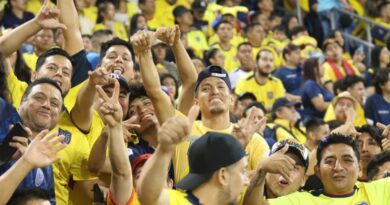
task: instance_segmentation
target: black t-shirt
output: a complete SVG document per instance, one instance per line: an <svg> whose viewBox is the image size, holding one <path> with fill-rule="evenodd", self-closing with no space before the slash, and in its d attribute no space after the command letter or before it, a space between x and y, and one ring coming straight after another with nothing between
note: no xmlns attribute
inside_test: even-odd
<svg viewBox="0 0 390 205"><path fill-rule="evenodd" d="M84 81L88 78L88 71L92 71L93 70L91 65L88 61L86 56L86 52L84 49L71 56L71 60L73 68L72 82L71 83L73 88L79 84Z"/></svg>

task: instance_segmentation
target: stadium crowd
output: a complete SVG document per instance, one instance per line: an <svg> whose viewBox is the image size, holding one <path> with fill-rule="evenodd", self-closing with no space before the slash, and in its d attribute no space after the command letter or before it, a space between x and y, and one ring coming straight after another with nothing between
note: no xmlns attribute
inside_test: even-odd
<svg viewBox="0 0 390 205"><path fill-rule="evenodd" d="M0 204L13 205L86 205L90 204L125 205L219 205L302 204L325 205L341 204L378 205L390 204L390 88L390 0L2 0L0 6ZM376 23L372 24L352 17L346 13L352 13ZM373 38L366 38L368 31Z"/></svg>

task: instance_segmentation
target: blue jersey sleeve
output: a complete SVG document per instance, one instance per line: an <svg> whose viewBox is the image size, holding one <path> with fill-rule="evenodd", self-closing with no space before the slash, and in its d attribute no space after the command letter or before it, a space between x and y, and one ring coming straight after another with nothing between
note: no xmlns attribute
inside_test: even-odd
<svg viewBox="0 0 390 205"><path fill-rule="evenodd" d="M316 83L313 81L311 80L309 81L304 85L303 92L305 94L311 99L322 94L320 89Z"/></svg>
<svg viewBox="0 0 390 205"><path fill-rule="evenodd" d="M72 56L71 57L73 68L72 83L72 87L74 87L76 86L87 79L88 77L88 71L92 71L93 70L91 65L88 61L85 50L82 50Z"/></svg>

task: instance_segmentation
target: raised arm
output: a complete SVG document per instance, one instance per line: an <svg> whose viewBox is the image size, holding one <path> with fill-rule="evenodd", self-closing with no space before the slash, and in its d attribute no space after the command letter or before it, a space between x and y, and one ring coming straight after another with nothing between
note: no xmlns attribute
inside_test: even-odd
<svg viewBox="0 0 390 205"><path fill-rule="evenodd" d="M77 99L75 105L71 111L71 117L74 124L80 129L86 132L89 131L92 122L94 109L93 105L96 98L96 85L106 85L115 82L115 80L109 77L109 71L103 66L99 66L95 71L89 71L89 78L82 88L80 90L77 96Z"/></svg>
<svg viewBox="0 0 390 205"><path fill-rule="evenodd" d="M106 157L106 152L108 144L108 128L103 130L101 134L92 147L88 162L88 167L89 171L96 173L101 172L103 172L104 166L108 164L107 162L109 162ZM110 171L111 169L111 164L109 167Z"/></svg>
<svg viewBox="0 0 390 205"><path fill-rule="evenodd" d="M77 53L83 49L84 49L83 44L82 38L80 30L79 18L74 2L74 0L57 0L57 4L59 8L61 11L60 18L61 22L65 24L67 28L68 29L64 31L65 45L65 49L71 56Z"/></svg>
<svg viewBox="0 0 390 205"><path fill-rule="evenodd" d="M19 49L21 45L40 30L44 28L50 29L59 28L66 30L66 26L60 23L58 19L60 14L59 10L54 8L50 8L48 4L49 0L45 0L44 4L36 16L31 20L15 28L15 29L0 37L0 52L6 57L10 55Z"/></svg>
<svg viewBox="0 0 390 205"><path fill-rule="evenodd" d="M294 169L295 161L285 154L288 150L288 145L287 145L281 149L267 158L260 164L258 169L255 175L252 179L246 193L244 197L244 205L262 205L267 204L264 198L264 190L266 173L279 173L287 180L291 181L290 177L289 175L290 171Z"/></svg>
<svg viewBox="0 0 390 205"><path fill-rule="evenodd" d="M172 155L174 152L177 145L185 139L188 135L192 126L192 122L195 120L200 108L193 107L195 108L190 111L188 119L178 116L168 119L161 127L158 134L158 139L159 143L154 154L145 164L141 173L139 188L137 191L141 204L156 205L162 205L169 204L169 194L163 189L167 177Z"/></svg>
<svg viewBox="0 0 390 205"><path fill-rule="evenodd" d="M110 139L109 148L109 157L111 164L112 170L110 190L112 195L117 203L118 204L126 204L129 200L131 196L133 189L132 173L130 163L127 156L127 152L125 144L123 139L122 122L123 112L118 100L119 96L119 83L117 80L115 83L114 92L111 98L108 97L101 87L97 87L97 90L100 96L104 99L104 103L100 107L100 113L103 120L109 127L109 135Z"/></svg>
<svg viewBox="0 0 390 205"><path fill-rule="evenodd" d="M162 90L158 73L152 57L151 48L153 42L155 38L154 33L149 31L139 31L131 38L131 42L133 47L134 48L139 59L142 80L146 91L153 104L156 114L160 124L164 123L167 119L175 115L175 109L171 102L169 96Z"/></svg>
<svg viewBox="0 0 390 205"><path fill-rule="evenodd" d="M5 204L10 198L17 187L27 174L33 169L40 167L44 167L48 166L54 162L59 159L59 158L54 155L65 147L65 144L60 144L64 137L57 137L56 132L46 136L47 131L43 131L37 135L28 147L22 157L6 172L0 176L0 187L7 187L0 192L0 204Z"/></svg>
<svg viewBox="0 0 390 205"><path fill-rule="evenodd" d="M182 82L182 91L179 99L178 110L184 114L187 114L189 110L193 104L195 96L195 86L197 79L198 74L197 73L195 67L182 42L180 39L180 30L178 24L175 27L175 36L172 48L176 61L179 75Z"/></svg>

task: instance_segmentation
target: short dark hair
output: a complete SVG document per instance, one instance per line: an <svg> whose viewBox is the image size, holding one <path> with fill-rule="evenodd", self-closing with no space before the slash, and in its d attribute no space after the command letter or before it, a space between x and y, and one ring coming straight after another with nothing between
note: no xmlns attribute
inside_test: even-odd
<svg viewBox="0 0 390 205"><path fill-rule="evenodd" d="M308 132L312 132L316 130L321 126L326 124L322 119L318 118L312 118L308 120L307 120L305 124L307 134Z"/></svg>
<svg viewBox="0 0 390 205"><path fill-rule="evenodd" d="M244 42L240 43L237 47L237 52L241 47L242 46L248 45L252 47L252 45L248 42Z"/></svg>
<svg viewBox="0 0 390 205"><path fill-rule="evenodd" d="M371 138L373 138L380 148L382 149L381 140L382 142L382 137L381 132L377 127L369 125L363 125L365 126L357 127L356 130L357 132L362 133L367 133L369 134ZM357 139L359 138L358 136Z"/></svg>
<svg viewBox="0 0 390 205"><path fill-rule="evenodd" d="M265 114L266 114L266 110L263 104L258 102L253 102L247 106L244 110L243 115L243 117L247 117L247 116L246 112L251 108L254 107L261 109L264 113Z"/></svg>
<svg viewBox="0 0 390 205"><path fill-rule="evenodd" d="M358 83L361 82L364 84L364 79L362 77L355 75L348 75L344 78L343 82L345 90L346 89L352 86L353 86Z"/></svg>
<svg viewBox="0 0 390 205"><path fill-rule="evenodd" d="M134 62L135 62L134 57L134 53L132 48L130 44L127 42L121 39L117 38L113 38L113 39L106 42L101 45L100 57L100 61L102 61L106 54L107 50L113 46L123 46L127 48L131 54L132 60Z"/></svg>
<svg viewBox="0 0 390 205"><path fill-rule="evenodd" d="M339 93L336 91L340 90L341 92L346 91L346 88L348 87L346 87L343 79L339 80L336 80L338 81L334 82L333 88L333 92L336 97Z"/></svg>
<svg viewBox="0 0 390 205"><path fill-rule="evenodd" d="M209 60L212 58L214 58L219 50L218 48L213 48L211 49L206 52L205 51L204 58L204 62L206 66L208 66L212 65L211 61Z"/></svg>
<svg viewBox="0 0 390 205"><path fill-rule="evenodd" d="M283 49L282 56L285 61L286 59L286 55L288 54L290 55L292 51L295 51L300 50L300 46L299 48L297 45L290 43Z"/></svg>
<svg viewBox="0 0 390 205"><path fill-rule="evenodd" d="M48 192L44 191L43 189L35 188L24 188L26 189L16 190L14 193L9 201L8 201L7 205L23 205L27 204L28 201L33 200L45 200L50 201L50 198Z"/></svg>
<svg viewBox="0 0 390 205"><path fill-rule="evenodd" d="M140 98L145 97L149 98L145 89L143 85L141 84L134 84L130 85L130 90L129 101L129 105L136 99Z"/></svg>
<svg viewBox="0 0 390 205"><path fill-rule="evenodd" d="M71 57L66 51L60 48L52 48L46 51L38 57L36 65L36 71L37 73L45 62L47 58L51 56L58 55L62 56L66 58L71 62L72 62ZM72 73L73 71L73 63L72 65Z"/></svg>
<svg viewBox="0 0 390 205"><path fill-rule="evenodd" d="M375 76L373 82L374 87L375 85L375 90L377 94L383 94L383 92L381 86L382 86L388 81L389 81L390 68L385 68L387 69L377 69L377 72Z"/></svg>
<svg viewBox="0 0 390 205"><path fill-rule="evenodd" d="M256 26L261 26L259 27L263 28L261 24L257 23L253 23L251 24L246 27L245 28L245 33L247 33L253 31Z"/></svg>
<svg viewBox="0 0 390 205"><path fill-rule="evenodd" d="M214 26L214 30L217 32L219 28L222 24L228 24L232 26L233 28L233 25L228 21L222 21L220 22Z"/></svg>
<svg viewBox="0 0 390 205"><path fill-rule="evenodd" d="M274 31L282 32L286 34L286 32L287 30L285 25L278 25L274 27L273 31L276 32Z"/></svg>
<svg viewBox="0 0 390 205"><path fill-rule="evenodd" d="M317 165L319 165L321 161L323 153L324 150L329 146L335 144L344 144L351 147L353 150L358 161L360 160L360 156L357 143L356 142L351 136L347 136L339 134L330 134L330 135L322 139L319 144L317 150L316 157L317 161Z"/></svg>
<svg viewBox="0 0 390 205"><path fill-rule="evenodd" d="M307 31L307 29L303 26L297 26L293 28L288 32L288 38L291 39L292 39L292 36L294 36L301 32Z"/></svg>
<svg viewBox="0 0 390 205"><path fill-rule="evenodd" d="M368 162L367 169L367 176L368 180L372 180L375 175L378 174L379 168L381 166L385 163L390 161L390 153L389 151L385 151L373 157L369 163Z"/></svg>
<svg viewBox="0 0 390 205"><path fill-rule="evenodd" d="M22 97L22 101L26 100L29 95L31 92L33 87L34 87L41 84L47 84L51 85L60 91L62 99L63 97L63 93L60 87L57 83L57 82L51 79L47 78L40 78L35 80L30 84L29 84L24 93Z"/></svg>
<svg viewBox="0 0 390 205"><path fill-rule="evenodd" d="M162 82L163 84L163 80L167 79L165 78L170 78L174 80L175 85L176 89L176 92L174 98L177 99L179 91L178 88L179 90L179 85L177 80L176 79L172 74L168 73L164 73L160 75L160 84L163 85Z"/></svg>

